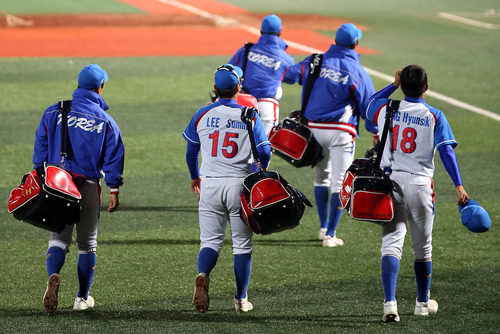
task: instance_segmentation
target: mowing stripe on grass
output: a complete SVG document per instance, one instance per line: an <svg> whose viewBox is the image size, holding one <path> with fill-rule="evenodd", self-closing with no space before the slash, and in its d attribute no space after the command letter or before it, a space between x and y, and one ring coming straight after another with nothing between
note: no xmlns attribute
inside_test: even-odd
<svg viewBox="0 0 500 334"><path fill-rule="evenodd" d="M465 24L483 28L494 30L500 29L500 25L487 23L462 17L457 15L452 14L443 12L439 12L438 15L439 17L453 21Z"/></svg>

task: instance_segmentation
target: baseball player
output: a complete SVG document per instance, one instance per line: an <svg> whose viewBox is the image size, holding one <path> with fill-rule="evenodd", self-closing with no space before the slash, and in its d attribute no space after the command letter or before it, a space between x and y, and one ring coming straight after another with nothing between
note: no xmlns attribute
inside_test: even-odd
<svg viewBox="0 0 500 334"><path fill-rule="evenodd" d="M241 86L242 70L237 66L227 64L219 67L214 74L215 87L219 100L200 109L195 113L183 134L187 142L186 160L191 176L191 190L199 195L199 218L201 243L198 258L198 274L196 278L193 302L198 312L205 313L209 306L209 276L217 262L219 254L223 246L226 224L230 222L231 241L234 258L234 268L236 283L236 293L234 299L236 311L248 312L254 307L248 300L247 290L251 273L252 231L241 219L239 214L243 189L243 180L251 171L251 144L246 126L241 120L242 107L236 102ZM261 166L266 169L270 159L270 143L267 138L259 116L255 114L253 131L256 145L261 159ZM198 170L198 158L200 151L202 159L201 170Z"/></svg>
<svg viewBox="0 0 500 334"><path fill-rule="evenodd" d="M119 127L110 115L106 113L108 107L102 96L104 84L108 79L108 74L95 63L84 67L78 75L78 88L73 92L72 107L67 120L61 120L57 103L46 109L36 131L33 160L34 169L45 162L60 163L61 121L68 122L68 133L72 149L68 151L68 156L65 162L65 169L75 176L82 176L86 179L80 189L82 210L80 220L77 224L69 225L60 233L52 232L46 256L48 279L47 287L43 300L45 310L49 313L54 313L58 305L59 275L72 241L73 230L76 229L76 241L79 254L77 268L79 287L73 308L77 310L82 310L94 306L94 300L89 291L94 275L96 260L97 235L100 210L101 188L99 180L104 173L105 182L111 190L108 212L114 212L119 206L118 196L120 187L123 183L122 178L124 163L124 147Z"/></svg>
<svg viewBox="0 0 500 334"><path fill-rule="evenodd" d="M405 96L393 118L380 167L388 172L394 185L394 219L382 227L381 267L383 288L385 293L383 321L392 322L400 320L395 296L396 284L404 240L408 228L409 228L414 256L414 267L417 290L417 295L414 314L422 316L436 313L439 304L433 299L429 299L432 268L432 233L434 218L434 198L435 194L433 190L434 154L437 148L445 168L455 184L458 197L457 204L462 205L468 202L468 196L463 186L454 148L458 146L451 129L443 112L425 103L425 93L428 88L426 71L418 65L410 65L396 72L394 83L384 88L373 96L368 108L367 117L380 125L384 125L388 98L399 86Z"/></svg>
<svg viewBox="0 0 500 334"><path fill-rule="evenodd" d="M323 247L333 247L343 245L343 240L336 237L336 229L343 212L339 196L345 172L353 161L355 149L355 138L358 133L358 125L360 115L365 121L365 128L374 135L374 146L378 141L378 127L371 121L365 119L366 110L370 97L375 91L371 78L361 65L359 61L359 56L355 50L362 33L354 24L349 23L341 26L336 33L336 45L331 45L328 51L324 53L320 74L314 85L304 114L308 121L308 126L323 149L322 153L325 158L315 166L314 192L320 223L319 239L323 241ZM292 84L297 82L303 86L302 101L306 90L312 56L309 56L299 63L292 66L287 70L283 78L283 82ZM330 204L330 212L328 215L328 204Z"/></svg>
<svg viewBox="0 0 500 334"><path fill-rule="evenodd" d="M261 35L257 43L252 46L245 61L245 46L239 49L228 62L241 68L245 63L244 74L243 90L257 98L259 114L265 129L266 134L269 134L271 130L279 121L279 102L282 96L283 92L281 81L282 76L286 69L295 63L294 58L286 53L287 45L280 37L282 28L282 22L280 18L273 14L265 17L261 24Z"/></svg>

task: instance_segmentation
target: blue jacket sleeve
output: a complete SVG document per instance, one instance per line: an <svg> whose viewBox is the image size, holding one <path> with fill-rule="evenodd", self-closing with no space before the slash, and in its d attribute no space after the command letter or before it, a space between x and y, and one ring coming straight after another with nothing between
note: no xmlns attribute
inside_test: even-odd
<svg viewBox="0 0 500 334"><path fill-rule="evenodd" d="M199 164L198 160L200 148L200 144L196 144L192 142L188 141L187 143L186 160L191 177L192 180L198 179L200 175L199 170Z"/></svg>
<svg viewBox="0 0 500 334"><path fill-rule="evenodd" d="M462 185L462 181L457 160L456 155L454 151L453 146L446 144L447 145L442 145L438 147L439 154L445 168L455 185L455 186Z"/></svg>
<svg viewBox="0 0 500 334"><path fill-rule="evenodd" d="M120 129L114 120L110 122L111 126L106 135L105 140L105 148L103 154L104 158L103 161L102 170L105 174L104 178L107 186L110 187L117 187L123 185L123 181L122 177L124 165L124 147Z"/></svg>
<svg viewBox="0 0 500 334"><path fill-rule="evenodd" d="M282 80L282 82L289 84L299 83L301 86L303 82L304 68L304 60L296 64L289 67L284 74ZM309 68L309 66L306 67Z"/></svg>

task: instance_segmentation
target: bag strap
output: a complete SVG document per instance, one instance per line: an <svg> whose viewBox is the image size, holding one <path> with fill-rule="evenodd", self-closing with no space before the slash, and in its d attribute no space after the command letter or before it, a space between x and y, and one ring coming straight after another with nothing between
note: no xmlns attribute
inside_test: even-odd
<svg viewBox="0 0 500 334"><path fill-rule="evenodd" d="M254 116L257 111L258 110L252 107L243 107L242 110L241 116L241 120L246 124L251 144L251 147L255 165L260 169L261 169L260 163L260 159L258 151L256 146L255 139L253 133L253 122Z"/></svg>
<svg viewBox="0 0 500 334"><path fill-rule="evenodd" d="M71 100L60 100L58 103L59 111L61 114L61 146L60 150L61 162L64 168L64 159L68 157L67 150L68 145L69 141L68 128L68 120L67 122L68 115L71 110Z"/></svg>
<svg viewBox="0 0 500 334"><path fill-rule="evenodd" d="M304 120L304 114L314 83L320 74L322 63L323 58L323 54L313 53L310 64L309 78L304 95L300 112L300 118Z"/></svg>
<svg viewBox="0 0 500 334"><path fill-rule="evenodd" d="M378 152L374 166L374 171L377 172L379 171L382 157L389 130L390 124L392 120L393 115L398 111L399 107L401 101L389 99L387 104L386 111L387 111L382 136L380 143L380 152Z"/></svg>
<svg viewBox="0 0 500 334"><path fill-rule="evenodd" d="M245 54L244 52L243 62L241 68L243 72L243 74L242 78L246 77L245 76L245 73L248 57L250 49L254 44L255 43L246 42L244 48L245 46Z"/></svg>

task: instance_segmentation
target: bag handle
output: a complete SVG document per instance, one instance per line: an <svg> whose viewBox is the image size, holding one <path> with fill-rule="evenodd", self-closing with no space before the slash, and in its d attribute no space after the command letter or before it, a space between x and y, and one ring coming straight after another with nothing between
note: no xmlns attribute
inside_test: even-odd
<svg viewBox="0 0 500 334"><path fill-rule="evenodd" d="M302 102L300 113L301 122L304 118L305 108L306 108L314 83L320 74L322 63L323 58L323 54L314 53L311 60L310 65L309 78L304 95L304 99Z"/></svg>
<svg viewBox="0 0 500 334"><path fill-rule="evenodd" d="M377 155L374 166L374 172L377 173L379 172L382 157L389 130L389 127L392 120L393 115L398 111L399 107L401 101L389 99L387 104L386 111L387 111L382 136L380 143L380 151Z"/></svg>
<svg viewBox="0 0 500 334"><path fill-rule="evenodd" d="M68 128L68 115L71 110L71 100L60 100L58 103L59 111L61 114L61 149L60 147L61 164L64 168L64 159L68 157L67 150L68 145L69 141Z"/></svg>

